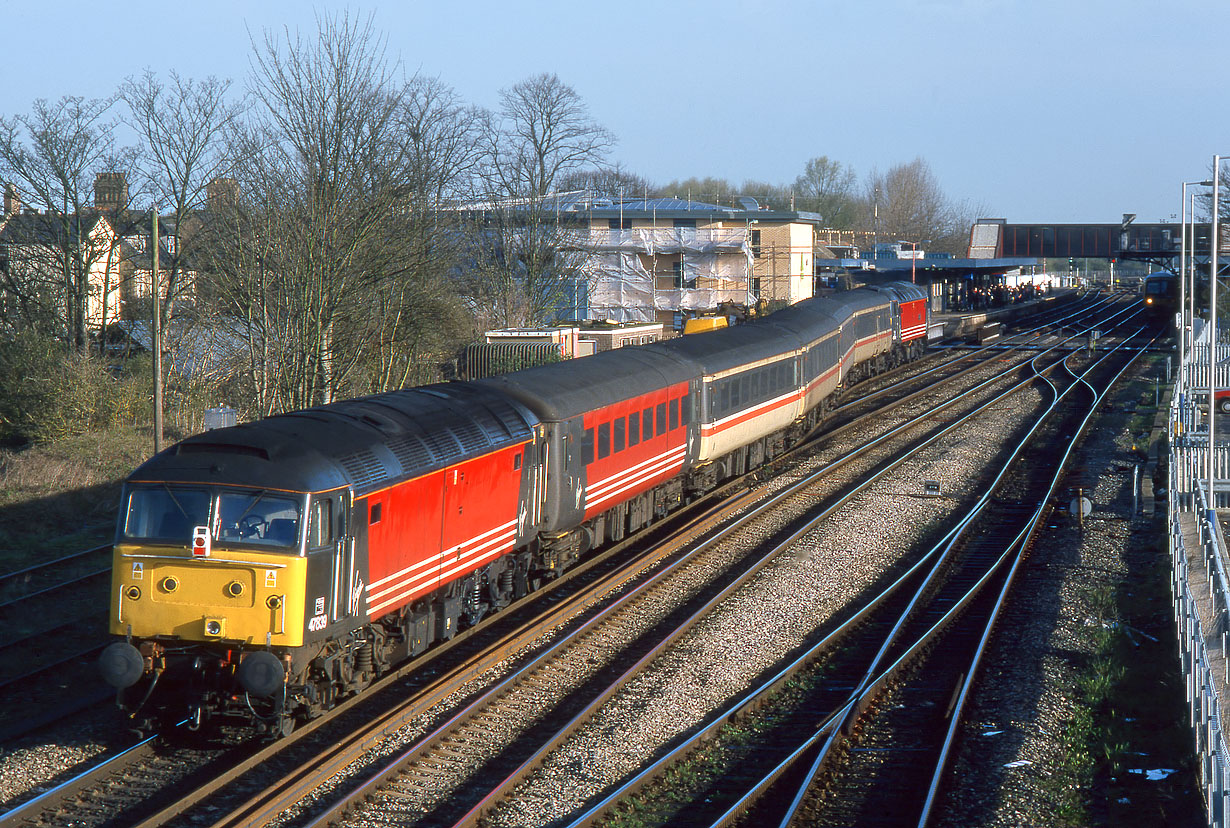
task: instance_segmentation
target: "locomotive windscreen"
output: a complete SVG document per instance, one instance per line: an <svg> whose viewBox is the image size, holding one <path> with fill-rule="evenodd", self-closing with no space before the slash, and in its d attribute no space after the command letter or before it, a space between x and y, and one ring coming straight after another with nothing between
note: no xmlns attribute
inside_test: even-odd
<svg viewBox="0 0 1230 828"><path fill-rule="evenodd" d="M300 499L261 490L217 491L202 487L162 486L134 487L129 491L122 537L131 540L156 540L189 543L195 526L210 526L213 541L265 546L298 546L302 506Z"/></svg>

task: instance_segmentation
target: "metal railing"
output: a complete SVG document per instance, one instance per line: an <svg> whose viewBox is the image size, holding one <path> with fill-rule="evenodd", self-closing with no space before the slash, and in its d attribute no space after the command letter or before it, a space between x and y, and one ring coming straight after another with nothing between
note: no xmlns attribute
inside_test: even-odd
<svg viewBox="0 0 1230 828"><path fill-rule="evenodd" d="M1186 698L1209 826L1225 828L1230 807L1230 755L1220 721L1221 698L1230 679L1230 661L1227 657L1227 633L1230 629L1230 592L1226 572L1227 547L1214 512L1209 510L1206 487L1210 447L1206 445L1174 445L1170 455L1168 513L1172 592L1182 672L1185 680ZM1220 506L1230 489L1225 470L1230 469L1230 446L1216 446L1213 451L1215 499ZM1174 439L1177 425L1188 420L1177 400L1171 407L1171 435ZM1184 528L1195 535L1194 548L1189 550ZM1194 560L1197 553L1204 566L1192 567L1188 560Z"/></svg>

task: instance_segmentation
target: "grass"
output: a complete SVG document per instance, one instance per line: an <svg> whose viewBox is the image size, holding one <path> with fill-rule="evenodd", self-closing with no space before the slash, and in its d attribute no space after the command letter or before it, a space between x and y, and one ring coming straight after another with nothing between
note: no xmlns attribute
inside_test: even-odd
<svg viewBox="0 0 1230 828"><path fill-rule="evenodd" d="M1073 711L1062 736L1062 751L1055 774L1047 780L1059 824L1069 826L1132 824L1169 825L1203 824L1200 803L1191 786L1194 775L1180 678L1174 653L1163 537L1154 548L1158 554L1138 558L1136 575L1116 585L1091 586L1082 593L1082 613L1095 623L1085 628L1088 657L1073 684ZM1163 768L1180 770L1165 781L1148 781L1139 771L1143 768Z"/></svg>
<svg viewBox="0 0 1230 828"><path fill-rule="evenodd" d="M20 451L0 450L0 571L10 570L27 563L36 555L50 555L76 551L109 541L113 531L121 481L152 454L152 432L149 428L127 427L88 434L52 444L31 447Z"/></svg>

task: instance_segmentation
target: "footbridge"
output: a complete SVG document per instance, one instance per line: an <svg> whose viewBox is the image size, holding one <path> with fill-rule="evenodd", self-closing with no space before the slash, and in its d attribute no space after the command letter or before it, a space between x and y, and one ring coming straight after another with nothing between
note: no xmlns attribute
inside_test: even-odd
<svg viewBox="0 0 1230 828"><path fill-rule="evenodd" d="M1122 222L1113 224L1012 224L1003 219L979 219L971 229L969 251L970 259L1017 257L1058 258L1096 258L1150 262L1166 269L1173 269L1181 251L1180 225L1171 223L1135 223L1133 214L1125 214ZM1205 252L1196 254L1198 259L1207 259L1210 235L1209 223L1195 225L1195 242L1192 249Z"/></svg>

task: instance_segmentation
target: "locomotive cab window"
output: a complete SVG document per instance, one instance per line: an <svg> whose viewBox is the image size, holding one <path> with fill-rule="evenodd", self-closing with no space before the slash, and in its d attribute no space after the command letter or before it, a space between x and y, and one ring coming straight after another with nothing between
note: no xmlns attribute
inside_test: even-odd
<svg viewBox="0 0 1230 828"><path fill-rule="evenodd" d="M128 494L127 508L124 514L123 537L129 539L160 540L179 543L187 543L191 540L194 526L209 525L211 501L210 493L205 489L199 489L164 485L155 487L132 489Z"/></svg>
<svg viewBox="0 0 1230 828"><path fill-rule="evenodd" d="M300 544L301 503L296 499L262 490L251 493L237 493L223 492L218 499L219 528L217 533L219 541L270 546L283 546L296 547Z"/></svg>
<svg viewBox="0 0 1230 828"><path fill-rule="evenodd" d="M330 546L334 542L333 519L333 500L329 498L315 498L312 503L309 521L308 546L312 548L320 548Z"/></svg>
<svg viewBox="0 0 1230 828"><path fill-rule="evenodd" d="M128 494L121 536L126 539L137 539L180 544L190 543L195 526L211 526L211 537L218 542L243 546L249 545L296 548L300 545L303 505L301 498L259 490L226 490L162 485L133 488Z"/></svg>

